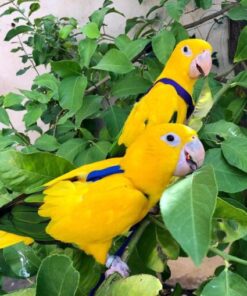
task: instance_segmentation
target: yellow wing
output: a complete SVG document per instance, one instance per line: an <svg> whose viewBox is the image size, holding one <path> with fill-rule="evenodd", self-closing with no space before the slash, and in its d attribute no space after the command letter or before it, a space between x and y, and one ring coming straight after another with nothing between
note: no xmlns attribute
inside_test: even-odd
<svg viewBox="0 0 247 296"><path fill-rule="evenodd" d="M94 163L89 163L91 164L84 165L71 171L48 182L49 183L44 184L44 186L50 186L60 181L71 179L76 177L81 180L85 180L86 179L88 174L93 171L96 170L100 170L111 166L118 165L119 165L121 158L110 158L112 159L101 160L103 161L98 161Z"/></svg>
<svg viewBox="0 0 247 296"><path fill-rule="evenodd" d="M6 232L4 231L0 231L0 248L5 248L18 243L22 242L28 245L29 244L31 244L34 240L28 237L18 235L11 233Z"/></svg>
<svg viewBox="0 0 247 296"><path fill-rule="evenodd" d="M57 239L66 242L73 243L77 245L86 252L94 256L98 262L105 263L106 257L114 237L123 233L143 218L146 214L148 210L148 200L141 192L135 189L130 181L121 174L107 177L96 182L79 182L61 181L45 190L45 200L39 211L40 216L50 217L51 220L46 230L48 234Z"/></svg>
<svg viewBox="0 0 247 296"><path fill-rule="evenodd" d="M187 107L185 103L178 95L176 91L172 86L161 83L157 83L139 102L135 104L131 112L126 121L121 135L119 139L119 144L124 144L128 147L134 141L137 136L145 130L146 126L151 125L155 125L163 123L169 123L175 112L177 112L177 123L184 123L186 116Z"/></svg>

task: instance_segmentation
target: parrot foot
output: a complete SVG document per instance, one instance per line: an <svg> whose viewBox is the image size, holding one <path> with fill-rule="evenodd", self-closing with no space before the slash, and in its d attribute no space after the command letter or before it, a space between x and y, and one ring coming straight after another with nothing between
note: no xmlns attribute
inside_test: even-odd
<svg viewBox="0 0 247 296"><path fill-rule="evenodd" d="M106 278L108 277L112 274L116 272L120 274L123 277L128 277L129 275L129 268L127 264L123 261L122 260L119 256L115 256L109 255L106 262L106 267L108 268L106 272L105 273Z"/></svg>

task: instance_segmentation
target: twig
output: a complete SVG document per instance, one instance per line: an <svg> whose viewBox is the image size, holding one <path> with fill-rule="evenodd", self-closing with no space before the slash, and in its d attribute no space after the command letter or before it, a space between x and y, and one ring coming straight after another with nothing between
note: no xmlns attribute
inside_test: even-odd
<svg viewBox="0 0 247 296"><path fill-rule="evenodd" d="M220 81L221 79L229 75L235 68L238 64L237 62L235 65L234 63L234 66L227 70L227 71L216 76L215 79Z"/></svg>
<svg viewBox="0 0 247 296"><path fill-rule="evenodd" d="M242 264L242 265L246 265L247 267L247 261L239 258L235 256L230 255L214 247L210 247L209 250L218 255L227 261L230 261Z"/></svg>
<svg viewBox="0 0 247 296"><path fill-rule="evenodd" d="M231 9L232 8L240 4L237 2L235 2L231 4L222 9L221 10L214 13L210 15L204 17L199 20L196 21L189 24L184 25L184 28L187 29L195 27L201 24L217 17L220 16Z"/></svg>
<svg viewBox="0 0 247 296"><path fill-rule="evenodd" d="M10 1L9 1L0 5L0 8L5 6L14 2L14 0Z"/></svg>
<svg viewBox="0 0 247 296"><path fill-rule="evenodd" d="M31 21L30 20L23 12L19 7L18 5L13 2L15 1L12 1L12 3L21 15L25 18L29 25L30 23L31 25Z"/></svg>
<svg viewBox="0 0 247 296"><path fill-rule="evenodd" d="M37 74L37 75L41 75L40 74L37 69L32 58L28 58L33 68ZM23 44L19 35L17 36L20 44L25 54L28 56L28 54Z"/></svg>
<svg viewBox="0 0 247 296"><path fill-rule="evenodd" d="M132 253L135 247L141 236L146 228L150 223L151 222L147 219L144 219L140 224L128 246L128 247L124 252L122 256L122 260L126 262L128 261L129 257Z"/></svg>
<svg viewBox="0 0 247 296"><path fill-rule="evenodd" d="M95 90L100 86L110 80L110 76L109 75L107 76L103 79L91 87L86 90L85 93L86 94L93 92Z"/></svg>

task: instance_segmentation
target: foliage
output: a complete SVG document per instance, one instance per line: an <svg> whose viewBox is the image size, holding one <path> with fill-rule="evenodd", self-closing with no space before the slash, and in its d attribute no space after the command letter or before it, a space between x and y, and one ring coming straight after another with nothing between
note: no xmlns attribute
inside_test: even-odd
<svg viewBox="0 0 247 296"><path fill-rule="evenodd" d="M35 18L35 13L40 7L39 0L12 0L0 6L6 8L0 16L13 15L12 28L5 37L6 42L13 42L12 52L19 54L24 66L16 74L23 75L28 71L36 71L37 75L30 90L21 90L17 93L8 93L0 97L0 121L4 126L0 133L0 204L1 208L0 229L22 234L26 233L39 235L39 241L30 246L19 244L0 251L1 275L16 278L29 278L37 274L36 281L31 288L15 292L9 295L87 295L96 285L104 268L75 247L52 241L49 236L43 234L45 222L35 214L37 204L43 199L39 191L44 183L80 165L105 158L116 153L115 141L134 102L148 90L160 72L177 42L188 37L189 33L180 21L183 11L190 1L157 1L157 5L151 6L146 15L126 20L125 32L115 37L105 34L105 16L110 13L123 14L115 9L112 1L105 0L102 7L90 15L87 23L82 25L74 18L58 18L52 15ZM131 242L125 254L132 273L129 278L109 277L98 289L96 295L157 295L162 286L158 278L164 281L169 277L168 259L176 260L180 256L189 255L198 266L206 255L221 255L225 260L226 266L209 281L198 288L197 295L246 295L247 285L246 279L247 267L246 255L239 246L246 246L247 224L247 166L246 149L247 145L246 112L247 70L229 79L228 73L221 75L213 73L197 82L193 98L208 97L213 99L196 118L192 118L190 124L197 129L207 151L206 164L202 169L170 186L161 199L161 214L151 213L141 225L136 239ZM230 4L226 3L228 17L234 20L246 20L246 0ZM244 63L247 59L247 26L240 34L234 59L234 63ZM9 110L26 111L24 117L25 133L15 129L8 114ZM25 204L19 205L9 213L5 210L20 195L25 198ZM212 0L197 0L196 8L209 9L212 4ZM45 74L40 74L39 65L50 66ZM38 136L33 144L30 138L30 131L35 131ZM113 252L119 244L119 239L115 240ZM229 254L223 251L228 245L230 249ZM160 15L166 11L165 21ZM7 223L10 216L12 223ZM181 295L179 288L176 295Z"/></svg>

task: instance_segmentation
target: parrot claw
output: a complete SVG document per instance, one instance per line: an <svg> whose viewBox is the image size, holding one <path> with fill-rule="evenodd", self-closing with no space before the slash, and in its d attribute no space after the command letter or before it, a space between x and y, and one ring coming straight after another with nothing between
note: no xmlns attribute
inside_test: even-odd
<svg viewBox="0 0 247 296"><path fill-rule="evenodd" d="M127 264L123 261L122 260L119 256L114 256L110 255L112 256L108 256L106 264L107 270L105 273L106 278L110 276L112 274L116 272L120 274L123 277L128 277L129 275L129 268Z"/></svg>

